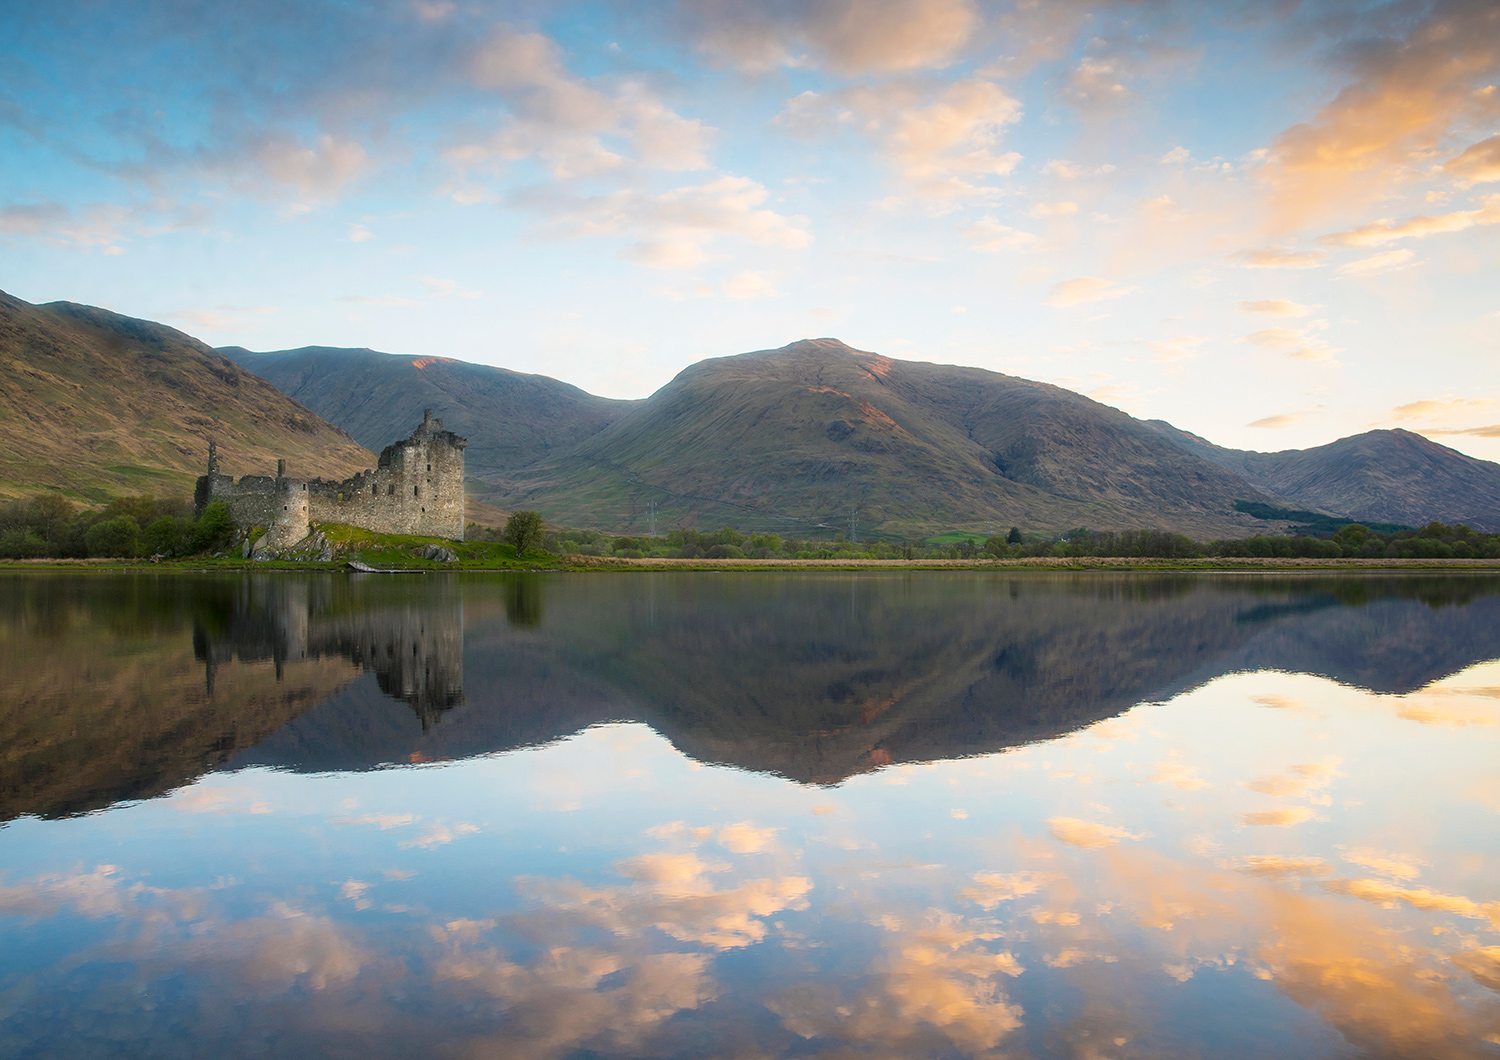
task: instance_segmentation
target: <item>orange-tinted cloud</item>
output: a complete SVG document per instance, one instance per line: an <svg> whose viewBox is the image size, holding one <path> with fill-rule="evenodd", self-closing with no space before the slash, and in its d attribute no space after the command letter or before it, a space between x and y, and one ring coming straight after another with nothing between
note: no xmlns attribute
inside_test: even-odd
<svg viewBox="0 0 1500 1060"><path fill-rule="evenodd" d="M1314 250L1301 251L1272 247L1263 249L1241 252L1230 259L1246 268L1279 268L1306 269L1319 267L1327 261L1328 253Z"/></svg>
<svg viewBox="0 0 1500 1060"><path fill-rule="evenodd" d="M1459 155L1444 164L1444 170L1464 183L1469 185L1500 180L1500 134L1472 145Z"/></svg>
<svg viewBox="0 0 1500 1060"><path fill-rule="evenodd" d="M1291 127L1275 138L1260 174L1272 191L1273 229L1290 232L1383 195L1392 186L1414 178L1454 128L1475 107L1474 90L1489 82L1500 65L1500 10L1489 0L1453 0L1436 4L1403 35L1370 38L1353 56L1353 78L1311 121Z"/></svg>
<svg viewBox="0 0 1500 1060"><path fill-rule="evenodd" d="M1288 827L1305 822L1313 817L1313 812L1305 807L1293 807L1264 811L1245 812L1239 816L1243 824L1254 826Z"/></svg>
<svg viewBox="0 0 1500 1060"><path fill-rule="evenodd" d="M1142 836L1118 827L1075 818L1058 817L1048 819L1047 824L1052 835L1064 843L1086 849L1094 849L1115 844L1124 839L1137 840Z"/></svg>
<svg viewBox="0 0 1500 1060"><path fill-rule="evenodd" d="M1241 301L1235 304L1243 311L1285 317L1303 317L1311 314L1313 309L1309 306L1283 299L1273 299L1254 301Z"/></svg>
<svg viewBox="0 0 1500 1060"><path fill-rule="evenodd" d="M1321 237L1320 241L1330 245L1368 247L1378 246L1401 239L1414 238L1419 239L1434 235L1462 231L1470 227L1500 223L1500 196L1491 196L1485 200L1482 208L1432 216L1416 216L1399 223L1381 221L1363 225L1348 231Z"/></svg>
<svg viewBox="0 0 1500 1060"><path fill-rule="evenodd" d="M980 24L973 0L815 0L789 5L744 4L734 0L692 0L686 5L699 46L712 56L744 70L766 70L782 64L805 64L810 59L841 74L892 73L946 66L968 42Z"/></svg>
<svg viewBox="0 0 1500 1060"><path fill-rule="evenodd" d="M1045 304L1056 307L1066 307L1095 301L1116 299L1139 290L1138 287L1120 285L1112 280L1096 277L1080 277L1059 282L1054 285Z"/></svg>

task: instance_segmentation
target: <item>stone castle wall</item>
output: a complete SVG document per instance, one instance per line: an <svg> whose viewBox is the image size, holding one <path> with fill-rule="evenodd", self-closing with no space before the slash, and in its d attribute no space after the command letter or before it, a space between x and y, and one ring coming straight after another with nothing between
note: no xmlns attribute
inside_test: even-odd
<svg viewBox="0 0 1500 1060"><path fill-rule="evenodd" d="M237 481L218 472L216 448L211 442L208 474L199 479L194 500L199 513L212 501L224 501L237 525L267 527L266 547L286 548L308 536L311 523L342 523L381 533L430 536L462 541L465 527L464 488L464 440L448 430L427 410L424 420L408 438L386 447L376 466L341 482L287 477L285 462L280 460L276 477L246 476Z"/></svg>

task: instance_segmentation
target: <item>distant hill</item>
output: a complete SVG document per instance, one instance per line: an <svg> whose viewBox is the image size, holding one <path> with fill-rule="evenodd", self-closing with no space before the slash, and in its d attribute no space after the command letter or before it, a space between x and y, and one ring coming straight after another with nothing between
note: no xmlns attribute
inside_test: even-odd
<svg viewBox="0 0 1500 1060"><path fill-rule="evenodd" d="M1231 472L1265 492L1279 495L1299 504L1365 522L1385 522L1421 525L1434 520L1450 523L1466 523L1478 529L1500 531L1500 464L1479 460L1406 430L1374 430L1313 448L1266 453L1222 448L1160 420L1148 424L1186 450Z"/></svg>
<svg viewBox="0 0 1500 1060"><path fill-rule="evenodd" d="M236 346L218 351L350 433L360 443L377 451L392 440L391 423L419 423L425 408L432 408L447 428L469 439L465 468L474 478L490 480L567 450L608 426L640 402L600 398L555 379L439 357L394 355L371 350L312 346L291 350L255 353Z"/></svg>
<svg viewBox="0 0 1500 1060"><path fill-rule="evenodd" d="M51 487L91 501L128 493L191 496L194 479L204 471L208 439L217 439L224 471L233 474L274 471L278 456L306 475L344 476L374 464L374 456L351 438L268 383L197 340L170 327L68 302L33 305L0 292L0 427L7 441L0 449L0 495L13 497Z"/></svg>
<svg viewBox="0 0 1500 1060"><path fill-rule="evenodd" d="M643 528L650 501L662 514L663 526L685 521L804 534L821 525L856 533L909 534L954 526L1033 529L1165 527L1199 537L1242 536L1267 525L1232 509L1235 499L1265 499L1243 480L1115 409L1061 388L973 368L903 361L853 349L836 340L818 338L777 349L699 362L577 448L522 471L499 486L513 506L537 508L559 523L626 529Z"/></svg>

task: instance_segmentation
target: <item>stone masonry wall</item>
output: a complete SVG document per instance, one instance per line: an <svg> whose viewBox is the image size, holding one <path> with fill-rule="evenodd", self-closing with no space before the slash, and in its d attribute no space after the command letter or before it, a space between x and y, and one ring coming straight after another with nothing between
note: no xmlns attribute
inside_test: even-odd
<svg viewBox="0 0 1500 1060"><path fill-rule="evenodd" d="M199 513L210 501L223 500L238 525L267 527L272 533L267 545L284 548L308 535L310 522L342 523L381 533L431 536L462 541L465 527L464 490L464 440L448 430L427 410L424 420L409 437L384 449L376 466L341 482L287 478L282 460L277 477L245 476L238 481L218 473L215 450L211 445L209 474L199 479L195 499Z"/></svg>

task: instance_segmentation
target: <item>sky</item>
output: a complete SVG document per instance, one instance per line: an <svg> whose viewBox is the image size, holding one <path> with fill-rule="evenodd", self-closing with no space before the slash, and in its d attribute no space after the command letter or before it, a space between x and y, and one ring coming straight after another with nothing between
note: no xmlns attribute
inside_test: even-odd
<svg viewBox="0 0 1500 1060"><path fill-rule="evenodd" d="M616 2L416 0L0 0L0 288L27 301L73 300L174 325L212 344L267 350L319 344L451 357L553 376L605 397L645 397L692 362L826 336L893 357L975 366L1063 385L1143 418L1162 418L1224 446L1262 450L1308 447L1374 428L1405 427L1483 459L1500 459L1500 5L1491 0L1176 2L1169 0L635 0Z"/></svg>

